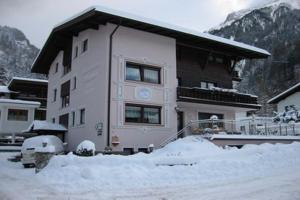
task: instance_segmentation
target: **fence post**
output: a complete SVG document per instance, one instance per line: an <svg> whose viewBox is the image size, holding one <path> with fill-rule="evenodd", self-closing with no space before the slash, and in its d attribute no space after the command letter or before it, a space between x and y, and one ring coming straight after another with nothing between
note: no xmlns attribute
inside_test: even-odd
<svg viewBox="0 0 300 200"><path fill-rule="evenodd" d="M281 124L279 124L280 137L282 134Z"/></svg>
<svg viewBox="0 0 300 200"><path fill-rule="evenodd" d="M252 135L251 124L250 126L250 121L248 122L249 126L249 128L248 131L249 129L249 134Z"/></svg>
<svg viewBox="0 0 300 200"><path fill-rule="evenodd" d="M12 137L11 140L12 144L15 144L15 141L16 137L15 133L12 133Z"/></svg>
<svg viewBox="0 0 300 200"><path fill-rule="evenodd" d="M293 135L295 135L295 124L293 124Z"/></svg>
<svg viewBox="0 0 300 200"><path fill-rule="evenodd" d="M267 123L265 121L265 135L268 135L267 128Z"/></svg>

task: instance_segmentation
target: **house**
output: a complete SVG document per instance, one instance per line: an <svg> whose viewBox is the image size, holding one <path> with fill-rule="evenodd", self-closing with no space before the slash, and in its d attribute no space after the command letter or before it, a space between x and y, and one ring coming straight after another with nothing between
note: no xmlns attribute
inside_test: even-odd
<svg viewBox="0 0 300 200"><path fill-rule="evenodd" d="M27 101L33 101L40 102L40 107L36 108L34 118L36 120L46 120L47 97L47 93L48 81L43 79L23 78L24 77L13 77L10 81L8 85L8 89L15 92L11 94L11 99L17 99Z"/></svg>
<svg viewBox="0 0 300 200"><path fill-rule="evenodd" d="M240 81L238 74L234 69L237 62L245 59L256 59L267 58L270 54L264 50L237 42L144 18L127 13L101 7L92 7L56 26L53 30L32 66L32 72L46 74L49 78L47 120L50 122L63 124L68 130L66 137L70 150L74 150L80 142L87 139L95 143L97 151L102 151L110 149L115 152L123 152L130 153L138 151L146 151L148 146L153 143L156 148L161 143L175 134L191 120L206 119L213 115L226 119L234 119L238 116L246 116L247 111L260 109L256 96L241 93L232 89L233 81Z"/></svg>
<svg viewBox="0 0 300 200"><path fill-rule="evenodd" d="M300 82L285 91L272 98L267 102L270 104L276 104L277 106L277 110L280 114L281 113L285 112L287 107L294 106L295 108L300 110Z"/></svg>
<svg viewBox="0 0 300 200"><path fill-rule="evenodd" d="M15 77L13 77L7 86L0 86L0 135L12 135L21 133L23 130L27 129L30 124L36 119L41 119L45 118L46 114L47 88L47 80L34 79Z"/></svg>

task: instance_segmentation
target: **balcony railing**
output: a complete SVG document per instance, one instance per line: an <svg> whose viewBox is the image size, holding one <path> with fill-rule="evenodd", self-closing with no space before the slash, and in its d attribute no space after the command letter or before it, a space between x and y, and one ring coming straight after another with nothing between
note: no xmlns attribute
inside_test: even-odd
<svg viewBox="0 0 300 200"><path fill-rule="evenodd" d="M249 94L238 93L228 89L210 89L194 88L182 87L178 87L177 90L177 97L178 101L190 102L201 103L206 103L210 104L223 105L238 106L247 107L260 108L260 106L257 101L257 97Z"/></svg>

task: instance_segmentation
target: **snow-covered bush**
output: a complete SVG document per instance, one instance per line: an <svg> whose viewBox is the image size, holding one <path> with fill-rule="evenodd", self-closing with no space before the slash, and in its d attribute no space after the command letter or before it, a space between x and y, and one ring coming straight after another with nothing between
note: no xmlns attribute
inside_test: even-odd
<svg viewBox="0 0 300 200"><path fill-rule="evenodd" d="M210 120L218 120L218 116L214 115L213 114L210 118Z"/></svg>
<svg viewBox="0 0 300 200"><path fill-rule="evenodd" d="M80 143L77 147L76 152L77 155L82 156L94 156L95 154L95 144L92 142L88 140L84 140L84 141Z"/></svg>
<svg viewBox="0 0 300 200"><path fill-rule="evenodd" d="M276 115L273 119L274 122L291 123L289 122L299 122L300 120L300 110L297 109L294 105L290 105L285 107L285 111L282 113L275 113Z"/></svg>

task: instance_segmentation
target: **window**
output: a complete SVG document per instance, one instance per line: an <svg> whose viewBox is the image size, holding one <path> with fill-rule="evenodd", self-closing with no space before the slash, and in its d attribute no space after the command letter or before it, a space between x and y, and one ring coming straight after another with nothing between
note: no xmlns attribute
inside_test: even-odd
<svg viewBox="0 0 300 200"><path fill-rule="evenodd" d="M8 109L8 120L11 121L27 121L28 119L28 110L11 109L10 109Z"/></svg>
<svg viewBox="0 0 300 200"><path fill-rule="evenodd" d="M125 122L134 123L141 123L156 124L160 124L161 122L161 107L155 106L133 105L135 104L126 104L125 109Z"/></svg>
<svg viewBox="0 0 300 200"><path fill-rule="evenodd" d="M211 87L216 87L217 86L216 83L209 82L201 81L201 88L208 89L213 88Z"/></svg>
<svg viewBox="0 0 300 200"><path fill-rule="evenodd" d="M66 114L59 116L59 124L63 125L65 128L68 128L69 122L69 114Z"/></svg>
<svg viewBox="0 0 300 200"><path fill-rule="evenodd" d="M147 148L138 148L138 152L149 153Z"/></svg>
<svg viewBox="0 0 300 200"><path fill-rule="evenodd" d="M158 68L147 66L136 64L130 63L126 63L126 80L138 81L150 83L160 84L161 80L160 79L160 68Z"/></svg>
<svg viewBox="0 0 300 200"><path fill-rule="evenodd" d="M224 115L223 114L209 113L203 113L199 112L198 115L198 120L208 120L213 116L217 116L218 118L218 120L220 120L224 119ZM213 128L212 125L212 123L203 123L203 125L201 125L207 128ZM222 128L223 126L224 128L224 124L223 122L219 122L214 124L217 125L217 126Z"/></svg>
<svg viewBox="0 0 300 200"><path fill-rule="evenodd" d="M68 65L64 65L63 68L63 75L64 75L70 72L71 70L71 66L69 63Z"/></svg>
<svg viewBox="0 0 300 200"><path fill-rule="evenodd" d="M82 46L82 53L83 53L88 50L88 39L87 39L83 41Z"/></svg>
<svg viewBox="0 0 300 200"><path fill-rule="evenodd" d="M85 124L85 109L80 109L80 122L79 120L80 125Z"/></svg>
<svg viewBox="0 0 300 200"><path fill-rule="evenodd" d="M55 118L52 118L52 123L55 123Z"/></svg>
<svg viewBox="0 0 300 200"><path fill-rule="evenodd" d="M130 155L134 154L134 149L132 148L123 148L123 151L125 155Z"/></svg>
<svg viewBox="0 0 300 200"><path fill-rule="evenodd" d="M57 96L57 89L54 89L53 92L53 100L55 103Z"/></svg>
<svg viewBox="0 0 300 200"><path fill-rule="evenodd" d="M78 46L75 46L74 53L74 58L77 58L78 56Z"/></svg>
<svg viewBox="0 0 300 200"><path fill-rule="evenodd" d="M224 56L216 54L212 54L214 55L210 55L208 59L208 62L214 64L224 64L225 62Z"/></svg>
<svg viewBox="0 0 300 200"><path fill-rule="evenodd" d="M55 68L55 73L59 72L58 71L59 63L57 61Z"/></svg>
<svg viewBox="0 0 300 200"><path fill-rule="evenodd" d="M75 125L75 119L76 121L75 115L75 111L72 111L72 127L76 126Z"/></svg>
<svg viewBox="0 0 300 200"><path fill-rule="evenodd" d="M76 77L73 77L73 90L76 89L77 84L77 80Z"/></svg>
<svg viewBox="0 0 300 200"><path fill-rule="evenodd" d="M61 96L62 108L67 107L69 106L70 100L70 81L69 81L65 82L65 83L61 85Z"/></svg>

